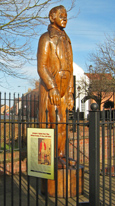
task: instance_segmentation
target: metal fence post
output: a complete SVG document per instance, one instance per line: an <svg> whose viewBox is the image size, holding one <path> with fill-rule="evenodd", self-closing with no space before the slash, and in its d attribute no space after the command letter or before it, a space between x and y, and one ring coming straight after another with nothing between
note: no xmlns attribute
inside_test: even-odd
<svg viewBox="0 0 115 206"><path fill-rule="evenodd" d="M100 162L100 157L99 153L100 149L99 138L99 127L100 113L98 110L97 112L98 106L96 103L93 103L91 106L92 111L90 111L89 116L89 205L92 206L99 206L99 180Z"/></svg>

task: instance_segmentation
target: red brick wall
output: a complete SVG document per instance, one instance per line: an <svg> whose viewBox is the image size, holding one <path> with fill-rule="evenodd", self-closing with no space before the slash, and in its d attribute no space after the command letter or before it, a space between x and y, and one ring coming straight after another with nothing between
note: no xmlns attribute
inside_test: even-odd
<svg viewBox="0 0 115 206"><path fill-rule="evenodd" d="M13 173L16 174L14 173L19 173L19 151L14 151L13 156ZM12 153L6 152L6 174L11 174L12 170L11 161L11 154ZM21 155L21 160L22 158L21 163L21 171L23 172L27 171L27 163L26 152L22 152ZM3 174L4 172L4 155L2 152L0 155L0 174Z"/></svg>
<svg viewBox="0 0 115 206"><path fill-rule="evenodd" d="M84 144L83 142L83 138L79 140L79 144L80 148L79 146L80 158L80 164L83 164L83 145L85 149L85 163L89 163L89 138L85 138L84 140ZM110 143L110 138L106 136L105 139L105 164L107 164L107 160L109 159ZM112 163L113 163L115 147L115 143L113 141L113 135L111 138L111 157ZM69 149L69 154L72 159L73 157L73 140L70 140ZM77 159L77 140L74 140L74 157L76 161ZM102 137L100 137L100 161L102 164Z"/></svg>

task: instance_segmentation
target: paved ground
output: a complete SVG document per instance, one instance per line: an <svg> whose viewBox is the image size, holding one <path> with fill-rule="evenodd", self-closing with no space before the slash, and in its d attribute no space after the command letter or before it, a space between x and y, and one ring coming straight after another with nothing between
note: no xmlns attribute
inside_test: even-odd
<svg viewBox="0 0 115 206"><path fill-rule="evenodd" d="M20 188L19 185L20 180L18 175L14 175L13 180L13 200L14 206L18 206L20 201L21 201L21 206L25 206L28 205L27 202L27 194L28 190L27 183L27 175L25 174L23 174L21 178L21 199L19 199ZM111 204L112 206L115 205L115 177L112 177L111 180L111 201L110 198L109 194L110 192L110 180L108 176L105 176L105 205L108 206L106 205L110 206L110 201L112 202ZM89 201L89 174L86 172L84 176L84 194L79 196L79 201L81 202L85 202ZM31 176L30 181L30 196L29 203L30 201L30 206L36 206L36 178L32 178ZM8 206L12 205L11 202L11 195L12 187L11 180L12 182L11 176L7 175L6 178L6 206ZM4 180L3 175L0 175L0 206L4 206ZM39 189L38 201L38 205L42 206L45 205L45 196L42 195ZM102 202L103 197L103 193L102 176L100 176L100 184L101 182L100 189L100 199ZM74 198L69 198L68 201L68 205L73 206L71 205L76 205L76 197ZM61 206L66 205L65 200L66 199L61 198L59 199L58 197L58 205ZM50 206L54 206L55 204L55 198L49 198L48 201L48 205ZM40 186L40 181L39 184Z"/></svg>

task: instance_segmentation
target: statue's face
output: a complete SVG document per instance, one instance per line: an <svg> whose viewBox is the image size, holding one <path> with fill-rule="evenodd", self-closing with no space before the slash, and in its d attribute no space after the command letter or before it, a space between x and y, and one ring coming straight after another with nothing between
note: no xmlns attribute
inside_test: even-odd
<svg viewBox="0 0 115 206"><path fill-rule="evenodd" d="M56 12L56 17L54 21L54 25L59 28L62 29L66 27L67 21L67 13L65 9L61 9Z"/></svg>

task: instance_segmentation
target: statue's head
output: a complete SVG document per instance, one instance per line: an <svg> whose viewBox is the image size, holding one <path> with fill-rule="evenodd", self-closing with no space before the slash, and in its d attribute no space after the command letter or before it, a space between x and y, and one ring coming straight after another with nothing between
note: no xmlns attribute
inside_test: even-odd
<svg viewBox="0 0 115 206"><path fill-rule="evenodd" d="M65 28L67 23L67 14L66 10L64 6L60 5L60 6L55 7L51 9L49 13L49 17L51 24L52 24L61 29Z"/></svg>

